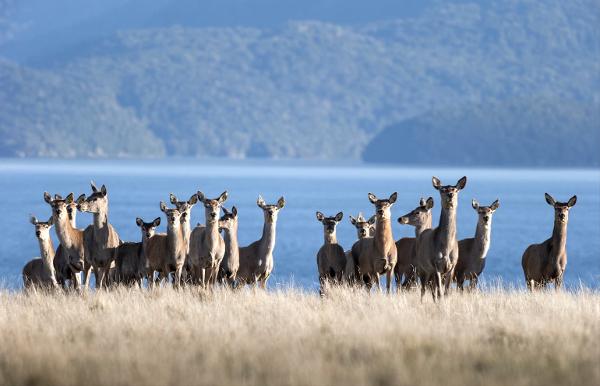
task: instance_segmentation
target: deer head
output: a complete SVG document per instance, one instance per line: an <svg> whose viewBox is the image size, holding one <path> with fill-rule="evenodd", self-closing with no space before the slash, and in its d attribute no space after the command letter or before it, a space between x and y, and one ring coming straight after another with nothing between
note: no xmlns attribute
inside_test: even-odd
<svg viewBox="0 0 600 386"><path fill-rule="evenodd" d="M343 212L336 213L337 215L330 217L325 217L322 212L317 211L316 216L317 220L323 224L324 228L325 235L331 235L335 233L337 224L343 219Z"/></svg>
<svg viewBox="0 0 600 386"><path fill-rule="evenodd" d="M206 223L216 223L219 218L222 205L224 204L228 197L227 191L223 192L218 198L212 199L206 198L202 192L198 191L197 193L198 201L202 202L205 208Z"/></svg>
<svg viewBox="0 0 600 386"><path fill-rule="evenodd" d="M430 197L426 200L421 197L419 205L413 210L405 215L398 218L398 222L401 224L411 225L416 227L424 225L431 220L431 210L434 206L434 201L432 197Z"/></svg>
<svg viewBox="0 0 600 386"><path fill-rule="evenodd" d="M368 195L369 200L375 207L376 211L376 215L379 220L389 220L391 217L391 208L397 199L397 192L395 192L387 199L378 199L374 194L370 193Z"/></svg>
<svg viewBox="0 0 600 386"><path fill-rule="evenodd" d="M99 213L106 213L108 206L108 201L107 190L104 184L100 189L97 188L93 181L91 181L92 194L88 198L83 194L77 198L77 209L83 212L87 212L96 214Z"/></svg>
<svg viewBox="0 0 600 386"><path fill-rule="evenodd" d="M50 239L50 229L54 223L54 219L52 215L47 222L41 222L34 216L30 216L30 220L31 224L33 224L35 228L35 232L36 236L39 240L46 241Z"/></svg>
<svg viewBox="0 0 600 386"><path fill-rule="evenodd" d="M285 205L285 201L284 197L280 197L278 201L275 205L266 204L263 198L259 195L257 202L257 206L263 210L265 221L267 223L274 223L277 221L278 213Z"/></svg>
<svg viewBox="0 0 600 386"><path fill-rule="evenodd" d="M180 226L181 222L181 217L182 211L179 210L181 209L173 208L168 208L165 203L161 201L160 204L160 209L166 216L168 221L166 225L170 228L177 228Z"/></svg>
<svg viewBox="0 0 600 386"><path fill-rule="evenodd" d="M192 195L189 200L185 201L179 201L174 194L170 193L169 197L171 204L175 205L176 208L182 210L185 204L186 210L182 212L181 220L185 222L186 221L190 221L190 218L189 218L192 207L198 202L198 195L196 194Z"/></svg>
<svg viewBox="0 0 600 386"><path fill-rule="evenodd" d="M367 221L360 212L356 219L352 216L349 216L350 221L357 230L357 235L359 239L365 238L373 235L373 231L375 230L376 216L374 215Z"/></svg>
<svg viewBox="0 0 600 386"><path fill-rule="evenodd" d="M69 215L68 210L74 203L73 197L73 193L70 193L64 200L58 193L53 200L52 196L48 192L44 192L44 200L51 206L54 220L57 223L61 221L69 221Z"/></svg>
<svg viewBox="0 0 600 386"><path fill-rule="evenodd" d="M140 228L142 235L142 240L144 241L154 236L157 227L160 225L161 221L160 217L159 217L148 223L143 221L140 217L136 218L136 223L139 228L140 226Z"/></svg>
<svg viewBox="0 0 600 386"><path fill-rule="evenodd" d="M458 199L458 195L459 191L463 189L466 185L467 181L467 176L463 177L458 181L456 185L448 185L442 186L441 182L438 178L434 176L432 180L433 187L440 192L442 207L445 209L451 209L457 207Z"/></svg>
<svg viewBox="0 0 600 386"><path fill-rule="evenodd" d="M499 200L495 200L490 206L482 206L473 198L472 203L473 209L477 211L479 217L477 221L485 227L490 226L494 212L498 209L499 205Z"/></svg>
<svg viewBox="0 0 600 386"><path fill-rule="evenodd" d="M557 202L552 196L545 192L545 197L548 204L554 207L555 211L555 222L560 223L566 224L568 222L569 210L575 205L577 201L577 197L576 195L570 198L568 202L565 203L561 202Z"/></svg>
<svg viewBox="0 0 600 386"><path fill-rule="evenodd" d="M219 226L220 230L230 231L237 227L238 223L238 213L237 209L234 205L231 210L232 211L227 210L224 206L223 209L224 214L219 220Z"/></svg>

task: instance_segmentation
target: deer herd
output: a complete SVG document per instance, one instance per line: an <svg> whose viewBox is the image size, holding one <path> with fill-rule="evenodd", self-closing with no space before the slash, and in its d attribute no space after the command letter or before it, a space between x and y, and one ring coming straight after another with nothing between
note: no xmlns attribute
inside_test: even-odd
<svg viewBox="0 0 600 386"><path fill-rule="evenodd" d="M140 242L123 242L108 218L108 193L104 184L99 188L92 182L90 195L81 194L76 200L72 192L65 197L44 192L44 200L51 207L52 215L45 223L31 216L42 257L29 261L22 270L25 288L68 289L89 288L92 271L95 278L96 288L108 288L114 285L144 286L144 280L148 288L171 282L173 286L194 285L209 291L216 285L232 288L241 288L247 285L265 288L274 266L273 252L275 247L278 213L287 204L282 196L275 204L267 204L260 195L256 203L265 216L262 237L244 248L238 245L238 212L235 205L229 210L223 206L228 197L227 191L212 200L199 191L181 202L173 193L169 195L170 208L162 200L159 206L167 222L167 233L157 233L161 216L150 222L135 218L141 233ZM344 219L343 211L329 217L316 211L316 218L323 226L324 241L316 256L321 296L325 295L329 285L361 286L369 291L375 286L380 290L380 277L385 276L387 293L391 292L394 279L397 290L409 290L420 285L422 299L429 288L435 302L447 295L453 283L462 291L467 280L469 290L475 289L484 267L490 245L492 217L500 205L498 199L486 207L473 200L472 205L478 217L474 238L456 240L456 221L459 192L466 187L467 178L463 177L454 185L445 185L434 176L431 184L439 192L441 209L438 227L432 228L433 198L421 199L417 207L398 219L398 223L415 227L415 236L395 240L392 233L392 208L398 197L396 192L382 199L369 192L368 199L374 208L374 215L367 220L362 214L348 217L357 231L357 240L348 251L339 244L336 235L336 227ZM522 265L527 286L531 290L553 283L560 289L567 261L566 238L569 211L576 203L576 195L563 204L546 194L546 200L555 210L553 235L543 243L530 245L523 254ZM191 209L199 203L204 207L205 223L191 227ZM76 227L77 211L92 213L93 223L82 230ZM53 225L60 245L55 251L49 231Z"/></svg>

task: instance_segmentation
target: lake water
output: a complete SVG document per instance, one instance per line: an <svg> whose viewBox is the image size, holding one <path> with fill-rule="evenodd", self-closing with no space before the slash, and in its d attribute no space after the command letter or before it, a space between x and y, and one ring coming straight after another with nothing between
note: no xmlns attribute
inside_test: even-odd
<svg viewBox="0 0 600 386"><path fill-rule="evenodd" d="M0 231L4 238L0 246L0 276L3 286L13 288L21 287L21 268L31 258L40 255L33 227L28 220L30 213L43 220L51 215L50 207L43 201L43 192L90 194L89 179L108 186L110 202L109 218L123 240L137 241L141 238L134 219L141 216L146 222L163 215L159 208L159 200L167 202L169 192L187 198L199 189L209 197L216 197L226 189L230 194L226 207L237 205L240 217L239 234L241 246L260 238L263 219L262 213L255 203L259 193L271 204L283 195L287 204L279 216L274 270L270 286L287 285L314 288L317 282L316 254L323 241L322 226L315 218L315 211L319 210L329 216L343 210L345 216L338 228L338 239L346 249L350 248L357 234L346 216L362 211L370 215L374 210L367 198L368 191L384 198L396 190L400 197L392 209L394 238L413 236L413 227L399 225L395 219L415 208L420 197L434 196L435 204L433 222L436 226L439 216L439 195L431 185L432 174L440 177L444 184L453 184L464 174L469 178L466 188L459 195L458 220L458 238L473 237L477 216L470 203L473 197L486 206L499 197L501 205L493 218L491 247L482 280L499 281L507 285L523 286L521 256L527 245L543 241L552 234L553 210L544 201L544 192L550 192L557 200L565 201L575 193L578 197L577 205L571 210L568 234L568 263L565 280L568 287L583 284L596 288L600 287L600 170L517 170L495 169L423 169L350 165L322 166L306 163L292 163L269 161L175 160L157 161L102 161L14 160L0 160ZM192 210L192 223L204 222L204 212L198 206ZM79 213L77 221L80 229L91 223L91 215ZM164 221L160 230L165 231Z"/></svg>

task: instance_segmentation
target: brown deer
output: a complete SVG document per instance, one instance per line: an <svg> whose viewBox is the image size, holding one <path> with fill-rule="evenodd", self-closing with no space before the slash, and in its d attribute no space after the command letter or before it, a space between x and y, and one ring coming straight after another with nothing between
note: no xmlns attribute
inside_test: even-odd
<svg viewBox="0 0 600 386"><path fill-rule="evenodd" d="M50 234L50 229L53 224L53 216L46 222L39 222L36 217L31 216L30 221L35 226L35 232L39 245L41 258L37 258L29 261L24 267L22 272L24 287L27 289L34 287L45 288L57 288L58 286L55 276L53 261L55 256L54 248Z"/></svg>
<svg viewBox="0 0 600 386"><path fill-rule="evenodd" d="M187 201L179 201L177 197L174 194L170 193L169 197L171 204L175 205L176 208L180 210L185 209L182 213L181 217L183 234L184 234L184 242L187 248L186 253L188 256L186 256L186 262L184 266L183 277L184 275L184 282L187 281L192 269L191 263L189 259L189 247L190 243L191 231L191 210L198 200L197 194L193 194Z"/></svg>
<svg viewBox="0 0 600 386"><path fill-rule="evenodd" d="M447 293L453 275L453 271L459 255L458 244L456 238L456 213L458 202L458 194L466 186L467 178L463 177L454 185L442 186L441 181L436 177L432 177L432 183L434 188L440 192L441 202L441 213L438 227L423 231L417 240L416 248L417 252L417 273L421 282L421 301L426 291L426 286L430 285L434 301L443 297L443 283L445 279Z"/></svg>
<svg viewBox="0 0 600 386"><path fill-rule="evenodd" d="M419 205L413 210L405 215L398 218L400 224L410 225L415 227L415 237L405 237L398 240L396 244L398 259L394 272L397 290L403 289L407 290L413 287L417 283L416 276L416 241L423 231L432 227L432 217L431 210L434 205L434 201L431 196L426 200L421 197Z"/></svg>
<svg viewBox="0 0 600 386"><path fill-rule="evenodd" d="M76 288L79 284L79 273L72 270L69 264L69 256L68 256L65 248L60 243L56 250L53 264L55 272L56 279L59 286L65 289L71 287ZM72 228L76 228L76 217L77 211L76 202L72 202L67 205L67 212ZM55 194L54 199L63 199L59 194Z"/></svg>
<svg viewBox="0 0 600 386"><path fill-rule="evenodd" d="M206 226L197 226L192 232L190 240L190 251L189 255L194 271L194 276L200 279L202 286L206 289L209 285L212 286L216 283L219 267L225 253L225 243L219 231L219 221L221 208L227 199L228 194L225 190L218 198L212 199L206 198L204 194L200 191L197 193L199 201L203 203L205 210Z"/></svg>
<svg viewBox="0 0 600 386"><path fill-rule="evenodd" d="M96 288L101 288L107 285L110 269L114 267L117 249L121 242L118 234L108 220L108 193L104 184L99 190L92 180L91 184L92 194L88 197L81 195L77 200L77 206L80 211L93 214L93 222L91 228L86 228L85 234L86 258L94 271L96 282ZM86 289L89 285L90 276L88 269L85 279L85 283Z"/></svg>
<svg viewBox="0 0 600 386"><path fill-rule="evenodd" d="M136 218L136 223L141 231L141 242L125 242L118 247L116 258L117 282L126 285L132 285L137 283L140 288L142 287L144 278L146 273L146 259L143 246L147 245L147 240L151 237L155 235L155 230L160 224L161 218L156 218L153 222L147 223L140 218Z"/></svg>
<svg viewBox="0 0 600 386"><path fill-rule="evenodd" d="M70 193L64 200L57 194L53 200L49 192L44 192L44 200L51 206L53 215L53 221L57 237L64 251L63 255L66 259L71 272L73 285L77 291L80 287L79 272L84 270L86 255L86 249L84 241L84 231L74 227L72 222L69 218L68 209L74 202L73 193Z"/></svg>
<svg viewBox="0 0 600 386"><path fill-rule="evenodd" d="M476 200L472 200L472 208L478 212L478 220L476 228L475 237L461 240L458 242L459 246L459 256L454 273L454 278L457 283L457 287L462 291L464 287L464 282L469 279L469 289L473 290L477 287L478 279L485 267L486 257L490 246L492 219L493 215L500 205L498 200L494 201L490 206L480 206Z"/></svg>
<svg viewBox="0 0 600 386"><path fill-rule="evenodd" d="M356 241L352 248L359 243L359 241L365 238L372 238L375 233L376 216L374 215L368 220L365 219L361 212L357 217L349 216L351 224L356 228L358 241ZM344 272L345 279L350 285L357 283L358 273L358 262L353 259L352 249L345 252L346 256L346 266Z"/></svg>
<svg viewBox="0 0 600 386"><path fill-rule="evenodd" d="M219 221L219 227L223 232L225 247L225 253L219 269L219 281L232 287L234 287L240 263L239 260L239 248L237 232L238 230L238 213L237 209L234 205L231 211L229 211L224 207L222 207L224 214Z"/></svg>
<svg viewBox="0 0 600 386"><path fill-rule="evenodd" d="M338 243L336 235L336 226L343 218L343 212L339 212L336 216L326 217L320 212L316 212L316 219L323 224L324 239L324 243L319 250L317 254L317 264L319 276L320 290L321 297L325 292L325 288L328 282L340 284L342 281L346 264L346 255L342 246Z"/></svg>
<svg viewBox="0 0 600 386"><path fill-rule="evenodd" d="M368 194L369 201L375 206L376 212L376 228L374 237L361 240L353 251L353 257L358 260L360 274L369 291L374 283L380 291L381 290L379 278L382 274L386 274L386 290L390 294L392 282L392 276L397 259L397 255L396 246L393 238L391 222L391 208L397 199L397 193L395 192L387 199L378 199L373 193Z"/></svg>
<svg viewBox="0 0 600 386"><path fill-rule="evenodd" d="M247 284L256 286L256 283L260 283L261 288L265 289L267 281L271 274L274 264L273 253L276 241L276 226L279 212L285 205L285 201L284 197L280 197L276 205L272 205L266 204L260 194L257 201L257 206L262 209L264 216L264 223L262 237L248 246L240 248L240 265L237 276L239 283L243 285Z"/></svg>
<svg viewBox="0 0 600 386"><path fill-rule="evenodd" d="M577 203L577 196L571 197L567 203L554 201L556 200L546 192L545 197L548 204L553 206L555 212L553 233L551 237L542 243L530 245L525 251L522 258L522 265L528 289L532 291L538 287L544 287L550 282L554 282L555 288L558 289L562 286L563 276L567 263L566 241L567 237L567 227L570 209Z"/></svg>
<svg viewBox="0 0 600 386"><path fill-rule="evenodd" d="M181 285L181 281L183 270L187 255L187 250L184 233L182 227L182 222L181 218L186 209L186 204L179 209L175 208L167 208L166 204L161 201L160 206L161 211L167 216L167 232L166 236L168 253L163 263L163 267L160 273L168 280L169 273L174 272L173 283L174 287L179 288Z"/></svg>

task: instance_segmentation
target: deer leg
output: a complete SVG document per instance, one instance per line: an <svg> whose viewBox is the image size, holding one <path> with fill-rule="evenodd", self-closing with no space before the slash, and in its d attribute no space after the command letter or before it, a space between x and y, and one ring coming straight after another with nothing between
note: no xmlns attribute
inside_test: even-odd
<svg viewBox="0 0 600 386"><path fill-rule="evenodd" d="M561 289L563 280L562 274L555 279L555 290L557 291Z"/></svg>
<svg viewBox="0 0 600 386"><path fill-rule="evenodd" d="M390 294L391 292L392 280L393 269L386 271L386 288L387 294Z"/></svg>
<svg viewBox="0 0 600 386"><path fill-rule="evenodd" d="M440 272L436 272L434 279L435 279L435 291L437 294L437 298L442 301L443 291L443 282L442 275Z"/></svg>
<svg viewBox="0 0 600 386"><path fill-rule="evenodd" d="M421 303L423 302L423 298L426 292L427 287L429 279L429 276L423 273L422 273L418 276L420 276L421 286Z"/></svg>
<svg viewBox="0 0 600 386"><path fill-rule="evenodd" d="M381 293L381 290L380 277L378 272L374 272L373 277L374 280L378 291L379 292Z"/></svg>
<svg viewBox="0 0 600 386"><path fill-rule="evenodd" d="M179 266L181 267L177 267L175 271L174 282L174 287L178 289L181 288L181 283L183 271L183 266Z"/></svg>
<svg viewBox="0 0 600 386"><path fill-rule="evenodd" d="M478 276L476 275L472 275L471 278L469 288L471 292L475 291L477 287L478 281Z"/></svg>

